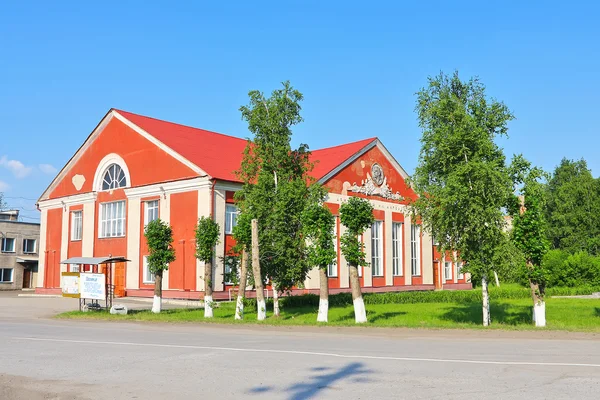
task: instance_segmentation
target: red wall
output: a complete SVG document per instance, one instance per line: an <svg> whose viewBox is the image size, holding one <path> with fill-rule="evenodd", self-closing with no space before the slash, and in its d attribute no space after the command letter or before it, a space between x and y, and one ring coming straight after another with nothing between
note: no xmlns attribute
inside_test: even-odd
<svg viewBox="0 0 600 400"><path fill-rule="evenodd" d="M56 209L49 209L47 212L47 224L46 241L45 266L44 287L49 288L56 288L60 287L60 265L62 229L62 222L63 208L58 208Z"/></svg>
<svg viewBox="0 0 600 400"><path fill-rule="evenodd" d="M169 289L196 290L196 268L195 245L195 229L197 224L198 206L198 196L197 192L173 193L170 198L170 223L173 229L173 234L174 240L173 245L176 251L176 260L169 267ZM203 271L198 271L198 274L203 275Z"/></svg>
<svg viewBox="0 0 600 400"><path fill-rule="evenodd" d="M115 153L121 156L127 165L131 176L131 186L138 186L198 176L195 172L172 157L155 145L117 119L112 119L94 141L71 168L50 194L50 198L54 198L92 191L93 182L97 167L102 159L110 153ZM79 174L85 176L85 182L80 191L76 190L72 183L73 176Z"/></svg>

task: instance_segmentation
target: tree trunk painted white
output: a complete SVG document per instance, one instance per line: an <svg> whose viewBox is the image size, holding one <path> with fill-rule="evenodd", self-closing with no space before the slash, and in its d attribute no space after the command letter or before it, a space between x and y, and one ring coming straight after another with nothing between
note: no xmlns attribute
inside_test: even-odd
<svg viewBox="0 0 600 400"><path fill-rule="evenodd" d="M247 260L248 254L246 250L243 250L240 270L240 277L237 298L236 305L235 320L243 320L244 305L245 291L247 283Z"/></svg>
<svg viewBox="0 0 600 400"><path fill-rule="evenodd" d="M357 266L350 265L350 282L351 286L356 323L366 323L367 321L366 311L363 300L360 286L360 282L358 274L358 270Z"/></svg>
<svg viewBox="0 0 600 400"><path fill-rule="evenodd" d="M274 283L273 285L273 305L274 315L275 317L279 317L280 316L280 312L279 299L277 286Z"/></svg>
<svg viewBox="0 0 600 400"><path fill-rule="evenodd" d="M251 223L252 245L252 266L255 285L257 304L257 320L266 320L266 303L264 297L264 293L263 282L260 267L259 249L258 230L258 219L253 219Z"/></svg>
<svg viewBox="0 0 600 400"><path fill-rule="evenodd" d="M153 303L151 312L155 313L160 313L162 308L162 271L160 271L155 274L155 283Z"/></svg>
<svg viewBox="0 0 600 400"><path fill-rule="evenodd" d="M494 275L495 279L496 287L500 287L500 284L498 275L496 271L494 271Z"/></svg>
<svg viewBox="0 0 600 400"><path fill-rule="evenodd" d="M490 311L490 304L488 288L487 274L482 275L482 294L483 322L483 326L489 326L491 322Z"/></svg>
<svg viewBox="0 0 600 400"><path fill-rule="evenodd" d="M212 318L213 316L213 299L212 295L205 295L204 298L204 317L207 318Z"/></svg>
<svg viewBox="0 0 600 400"><path fill-rule="evenodd" d="M319 268L320 284L320 292L319 307L317 319L317 322L328 322L328 279L327 272L325 268Z"/></svg>
<svg viewBox="0 0 600 400"><path fill-rule="evenodd" d="M544 301L540 301L539 303L534 304L533 309L533 319L536 327L544 327L546 326L545 303Z"/></svg>

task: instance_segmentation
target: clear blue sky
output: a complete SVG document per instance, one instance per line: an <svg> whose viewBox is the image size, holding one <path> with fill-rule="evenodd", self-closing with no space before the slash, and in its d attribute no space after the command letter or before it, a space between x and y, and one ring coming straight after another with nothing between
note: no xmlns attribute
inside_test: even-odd
<svg viewBox="0 0 600 400"><path fill-rule="evenodd" d="M508 155L518 152L549 171L563 158L586 158L596 177L600 171L598 115L600 86L600 7L594 2L561 1L447 2L343 2L301 1L254 2L62 1L13 1L0 4L0 187L10 205L21 207L25 216L37 219L36 200L54 176L53 170L61 168L111 107L243 137L248 133L238 111L252 88L269 92L287 79L306 96L303 106L304 123L295 130L295 142L306 142L314 149L377 135L409 172L413 171L418 159L420 133L414 112L415 92L426 84L428 76L457 69L463 78L479 75L490 95L507 103L518 119L510 124L510 139L501 141Z"/></svg>

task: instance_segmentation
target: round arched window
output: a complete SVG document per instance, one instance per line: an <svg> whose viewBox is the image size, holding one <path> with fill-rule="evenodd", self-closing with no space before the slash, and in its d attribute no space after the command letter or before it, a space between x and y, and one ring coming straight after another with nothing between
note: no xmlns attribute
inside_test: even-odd
<svg viewBox="0 0 600 400"><path fill-rule="evenodd" d="M107 169L104 175L102 185L102 190L109 190L124 187L127 185L127 179L125 174L122 168L117 164L111 164Z"/></svg>

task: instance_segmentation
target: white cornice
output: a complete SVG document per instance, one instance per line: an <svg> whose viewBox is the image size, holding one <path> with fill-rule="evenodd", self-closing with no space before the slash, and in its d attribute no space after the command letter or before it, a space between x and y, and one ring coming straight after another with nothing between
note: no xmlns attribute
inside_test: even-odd
<svg viewBox="0 0 600 400"><path fill-rule="evenodd" d="M232 182L217 182L215 185L215 190L216 190L237 191L242 189L243 185L244 184Z"/></svg>
<svg viewBox="0 0 600 400"><path fill-rule="evenodd" d="M190 179L155 184L144 186L125 189L124 192L128 198L135 198L155 196L169 194L198 190L206 188L210 188L211 184L209 177L199 177Z"/></svg>
<svg viewBox="0 0 600 400"><path fill-rule="evenodd" d="M49 209L61 208L61 207L65 208L72 205L76 205L95 202L97 196L97 192L90 192L81 194L69 196L53 199L46 200L42 200L38 202L38 206L40 210Z"/></svg>

